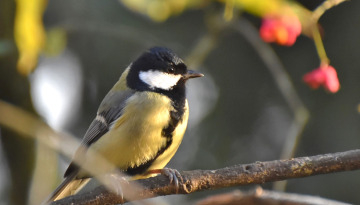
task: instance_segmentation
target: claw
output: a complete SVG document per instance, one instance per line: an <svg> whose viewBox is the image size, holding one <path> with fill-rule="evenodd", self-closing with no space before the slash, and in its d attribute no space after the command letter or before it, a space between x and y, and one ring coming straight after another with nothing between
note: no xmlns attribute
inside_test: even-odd
<svg viewBox="0 0 360 205"><path fill-rule="evenodd" d="M183 179L180 173L176 169L164 168L162 168L160 173L163 175L168 177L170 181L170 183L171 185L173 181L174 182L175 190L176 188L176 193L178 193L179 187L179 178L183 183Z"/></svg>
<svg viewBox="0 0 360 205"><path fill-rule="evenodd" d="M178 193L179 187L179 178L182 183L183 183L183 179L180 173L180 172L175 169L168 168L165 168L161 169L156 169L147 171L147 174L161 174L168 177L171 185L174 181L174 185L176 189L176 193Z"/></svg>
<svg viewBox="0 0 360 205"><path fill-rule="evenodd" d="M178 170L174 169L172 170L174 171L177 178L179 178L182 183L184 182L183 179L183 178Z"/></svg>

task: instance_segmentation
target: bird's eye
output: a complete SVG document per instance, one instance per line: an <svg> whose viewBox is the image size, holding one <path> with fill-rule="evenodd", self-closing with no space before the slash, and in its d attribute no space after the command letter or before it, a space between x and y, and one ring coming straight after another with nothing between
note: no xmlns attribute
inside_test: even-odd
<svg viewBox="0 0 360 205"><path fill-rule="evenodd" d="M169 67L171 68L168 68L167 72L171 74L174 74L175 73L175 69L173 67Z"/></svg>

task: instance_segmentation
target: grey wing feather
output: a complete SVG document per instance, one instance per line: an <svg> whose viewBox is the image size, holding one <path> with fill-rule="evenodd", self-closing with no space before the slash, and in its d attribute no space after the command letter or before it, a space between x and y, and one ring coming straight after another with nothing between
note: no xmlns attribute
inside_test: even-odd
<svg viewBox="0 0 360 205"><path fill-rule="evenodd" d="M99 107L98 111L97 116L93 121L87 131L82 141L82 144L88 146L95 142L103 135L109 130L110 124L120 117L122 115L122 111L126 104L127 99L132 96L135 91L131 90L124 91L111 91L107 94L102 102Z"/></svg>
<svg viewBox="0 0 360 205"><path fill-rule="evenodd" d="M82 146L79 148L75 155L80 155L83 153L81 148L85 147L89 147L92 143L96 142L99 138L109 131L110 126L112 122L113 122L117 119L122 115L122 111L126 104L127 99L132 96L135 91L131 90L119 91L113 91L111 90L105 97L99 107L96 118L92 122L84 136L84 137L81 143ZM79 170L76 164L72 162L69 166L64 175L64 178L68 176L72 173L76 172Z"/></svg>

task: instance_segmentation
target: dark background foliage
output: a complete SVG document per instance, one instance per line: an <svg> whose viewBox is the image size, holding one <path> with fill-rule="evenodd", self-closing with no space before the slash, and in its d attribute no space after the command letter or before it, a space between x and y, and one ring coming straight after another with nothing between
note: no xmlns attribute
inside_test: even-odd
<svg viewBox="0 0 360 205"><path fill-rule="evenodd" d="M215 46L201 66L194 68L206 73L206 78L189 84L190 115L195 115L191 120L182 145L169 166L180 170L203 169L214 169L235 164L279 159L284 142L294 115L272 78L269 70L256 51L243 36L231 29L223 29ZM145 17L129 11L117 1L76 0L49 0L44 17L45 28L59 27L67 32L67 49L81 65L82 81L81 103L77 115L60 129L81 138L94 116L99 103L129 63L143 51L152 46L167 46L186 59L201 37L209 33L208 16L221 9L220 5L210 5L202 9L189 10L162 23L154 23ZM301 99L309 110L310 118L302 134L295 156L307 156L356 149L360 146L359 117L358 110L360 82L360 59L357 55L360 48L360 26L359 1L350 1L342 4L326 12L320 21L323 31L324 44L332 65L337 69L341 85L340 91L334 95L321 90L311 90L302 81L302 75L320 65L312 39L302 35L293 47L283 47L271 45L283 63ZM360 173L356 171L290 180L286 191L320 196L350 203L360 203L360 197L358 192ZM20 95L29 100L30 96L23 91L28 89L27 80L12 74L15 70L16 50L5 56L0 56L0 98L31 110L31 106L18 103L15 97ZM194 199L214 192L205 192L182 197L167 197L175 202L184 198ZM1 129L3 150L17 143L6 141L5 131ZM302 3L309 8L315 8L321 1L303 0ZM12 153L20 153L21 148L13 148L5 153L7 161L11 161ZM247 14L243 16L258 27L261 20ZM0 41L11 40L11 35L1 30ZM2 22L0 28L11 28L11 24ZM14 5L9 3L8 15L14 9ZM31 173L31 166L26 166L26 173ZM264 184L263 187L271 189L272 184ZM19 166L26 165L26 158ZM25 192L17 197L25 198ZM235 187L242 189L247 189L252 187ZM2 176L10 175L5 171ZM40 63L45 61L43 56ZM6 161L2 160L5 168Z"/></svg>

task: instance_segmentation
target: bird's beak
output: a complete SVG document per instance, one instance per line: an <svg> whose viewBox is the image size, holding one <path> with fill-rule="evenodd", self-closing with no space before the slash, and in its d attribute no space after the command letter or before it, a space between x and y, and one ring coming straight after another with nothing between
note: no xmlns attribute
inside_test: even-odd
<svg viewBox="0 0 360 205"><path fill-rule="evenodd" d="M195 78L202 77L205 75L201 73L196 71L190 70L189 69L187 73L183 75L183 78L186 80L191 78Z"/></svg>

